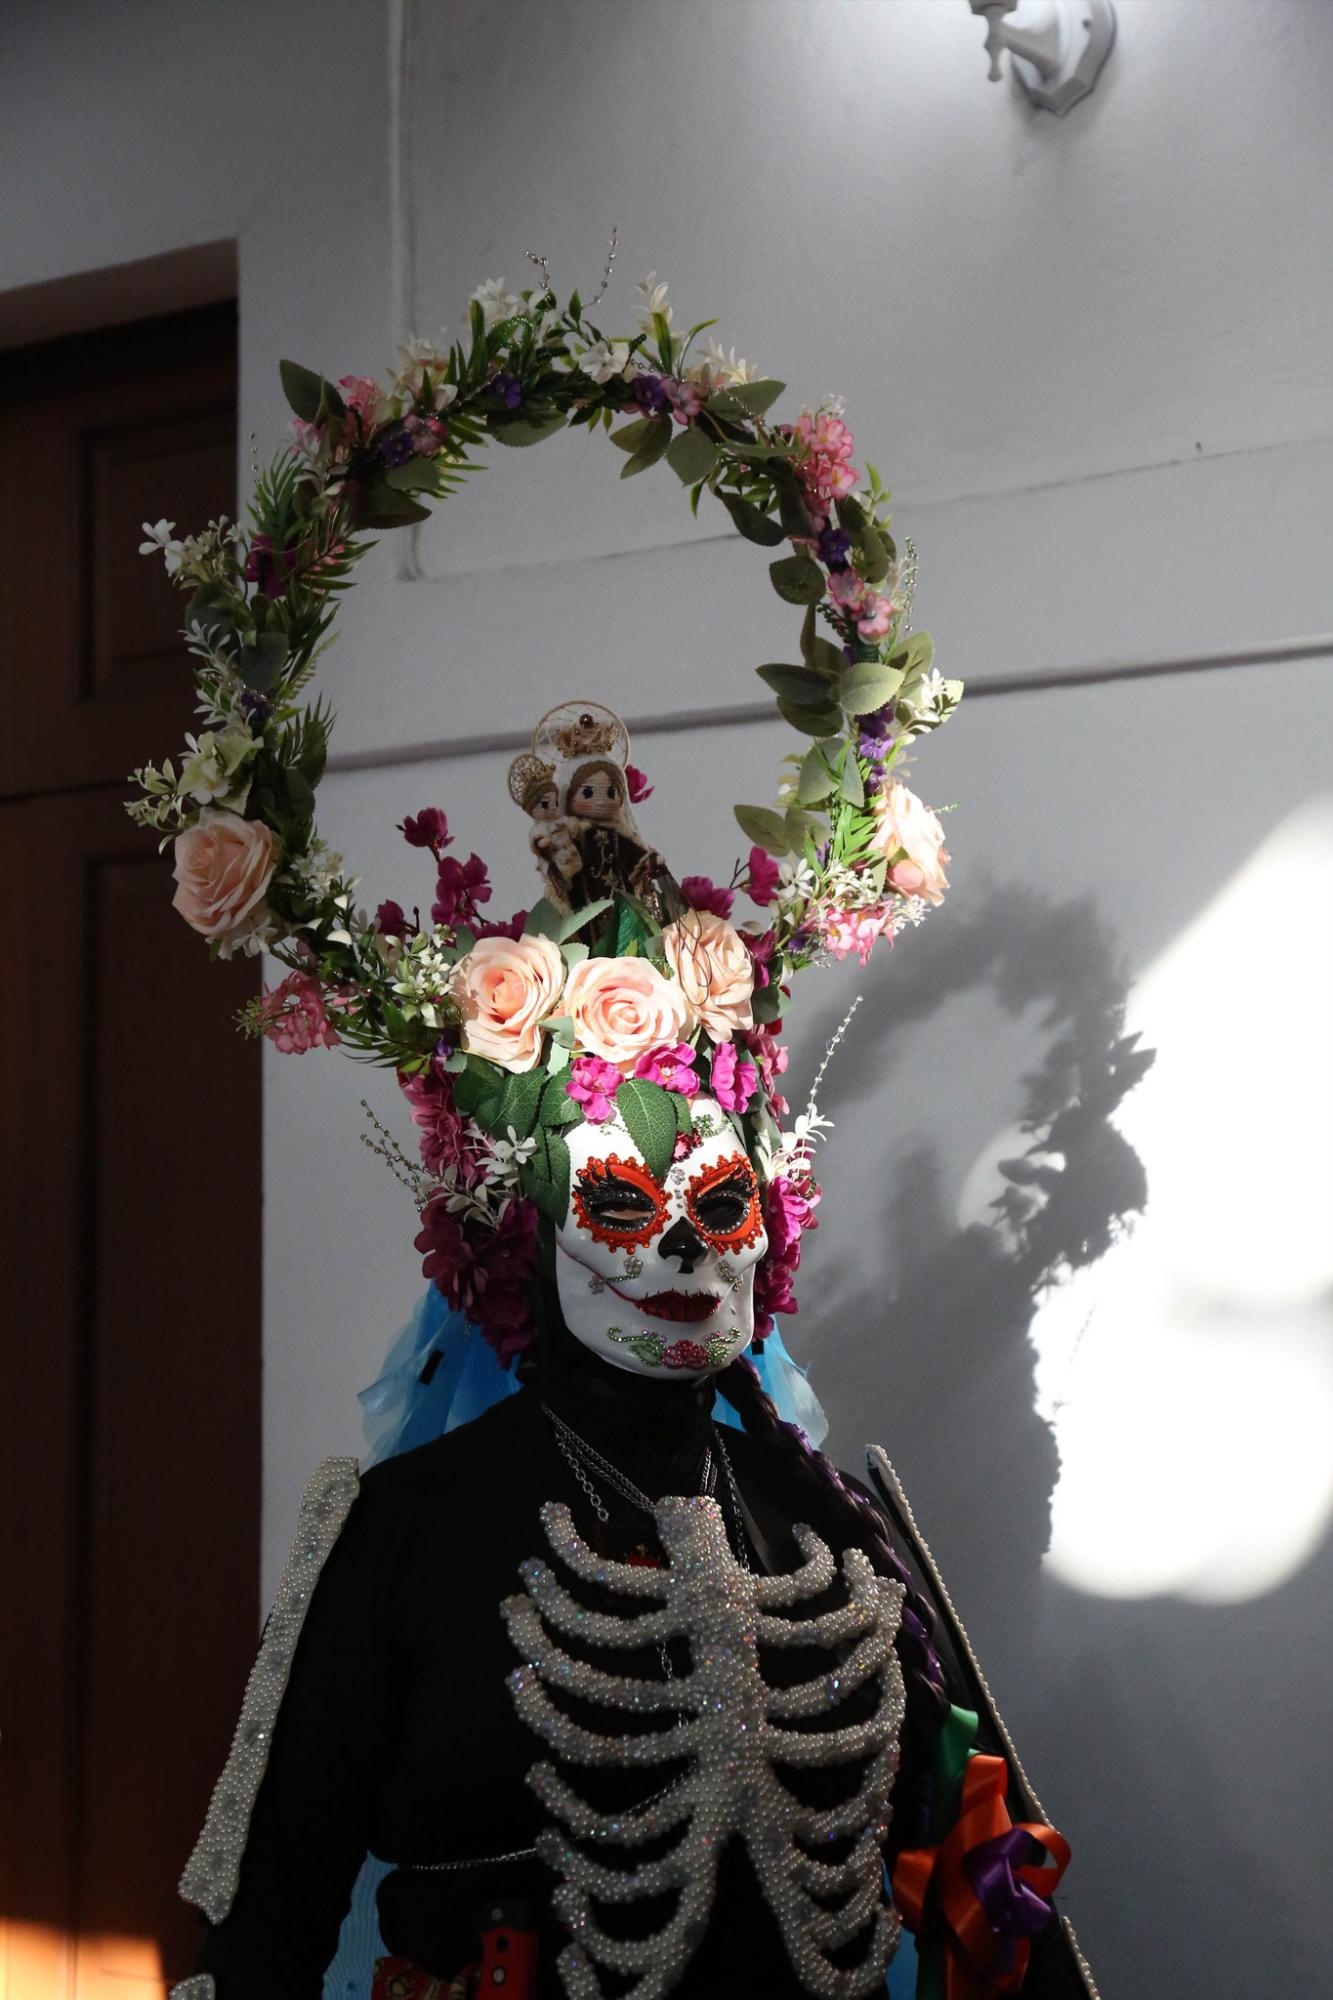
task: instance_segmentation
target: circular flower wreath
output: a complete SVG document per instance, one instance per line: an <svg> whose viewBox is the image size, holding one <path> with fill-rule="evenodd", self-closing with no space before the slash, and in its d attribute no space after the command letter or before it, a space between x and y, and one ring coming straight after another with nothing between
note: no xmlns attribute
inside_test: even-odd
<svg viewBox="0 0 1333 2000"><path fill-rule="evenodd" d="M659 1178L699 1137L691 1101L706 1090L733 1124L764 1185L769 1250L756 1275L756 1338L795 1306L790 1283L817 1198L810 1148L826 1123L811 1104L783 1135L781 1013L790 975L812 963L869 951L942 899L948 858L939 821L900 780L906 745L949 718L963 689L934 670L929 636L909 631L915 556L896 552L878 473L859 474L840 405L829 402L780 424L767 415L784 388L710 341L705 359L690 357L709 320L677 333L664 285L645 279L639 329L628 339L603 335L575 293L563 309L545 282L516 296L490 280L472 295L466 342L409 342L388 387L361 375L331 381L286 360L280 374L295 416L289 441L258 479L246 527L221 519L181 541L168 520L145 526L144 553L159 553L189 601L184 632L195 666L200 724L178 762L140 768L129 816L175 843L176 907L219 957L267 950L291 971L242 1013L242 1025L289 1052L337 1044L396 1071L420 1131L420 1166L380 1129L377 1142L418 1200L425 1271L509 1363L535 1334L541 1215L558 1228L569 1206L569 1124L617 1119ZM387 901L372 915L354 905L355 881L315 831L315 791L325 768L332 713L306 693L370 531L410 526L459 487L486 441L524 448L573 426L608 429L629 478L665 459L697 509L704 492L721 502L745 540L783 552L768 565L774 590L803 611L798 661L757 667L805 748L787 759L776 806L734 808L752 850L726 886L686 877L681 911L664 926L626 896L562 917L546 902L501 924L482 920L492 889L482 860L456 858L444 813L431 807L401 823L407 844L432 854L437 884L428 922ZM729 922L738 890L764 914L736 928ZM629 766L631 802L652 790Z"/></svg>

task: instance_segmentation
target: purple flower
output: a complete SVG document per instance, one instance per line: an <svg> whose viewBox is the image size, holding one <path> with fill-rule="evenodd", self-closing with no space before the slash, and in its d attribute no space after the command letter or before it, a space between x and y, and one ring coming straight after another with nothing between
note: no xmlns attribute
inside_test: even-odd
<svg viewBox="0 0 1333 2000"><path fill-rule="evenodd" d="M614 1096L622 1080L620 1069L608 1061L592 1056L582 1056L572 1064L565 1087L566 1095L581 1106L586 1120L599 1124L608 1120L614 1113Z"/></svg>
<svg viewBox="0 0 1333 2000"><path fill-rule="evenodd" d="M821 561L831 570L847 568L850 547L850 537L840 530L827 527L819 534L816 546Z"/></svg>
<svg viewBox="0 0 1333 2000"><path fill-rule="evenodd" d="M504 407L511 410L517 409L522 403L522 388L518 377L508 370L502 370L491 379L486 393Z"/></svg>
<svg viewBox="0 0 1333 2000"><path fill-rule="evenodd" d="M654 416L663 414L670 406L670 399L661 377L650 373L639 373L634 379L632 387L632 398L645 413Z"/></svg>
<svg viewBox="0 0 1333 2000"><path fill-rule="evenodd" d="M750 852L746 891L749 896L757 905L764 906L773 900L780 882L780 871L778 862L763 849L755 845Z"/></svg>
<svg viewBox="0 0 1333 2000"><path fill-rule="evenodd" d="M433 922L452 927L457 922L471 923L476 917L478 904L489 900L492 892L485 865L474 852L464 864L449 855L441 861L437 880L436 897L431 912Z"/></svg>
<svg viewBox="0 0 1333 2000"><path fill-rule="evenodd" d="M288 589L297 565L296 551L275 548L272 537L264 533L257 533L252 537L247 556L244 573L246 581L259 585L267 599L274 600L282 597Z"/></svg>
<svg viewBox="0 0 1333 2000"><path fill-rule="evenodd" d="M446 816L440 808L430 807L413 816L406 816L399 829L408 845L431 850L438 858L442 850L451 843Z"/></svg>
<svg viewBox="0 0 1333 2000"><path fill-rule="evenodd" d="M730 889L716 884L707 876L686 876L681 882L680 887L687 903L695 910L710 912L725 920L730 917L735 893Z"/></svg>
<svg viewBox="0 0 1333 2000"><path fill-rule="evenodd" d="M712 1094L725 1110L744 1114L759 1084L756 1065L748 1060L739 1060L735 1043L725 1041L714 1049L711 1067L710 1086Z"/></svg>
<svg viewBox="0 0 1333 2000"><path fill-rule="evenodd" d="M634 804L642 802L651 796L655 788L647 782L646 775L632 765L626 765L625 770L629 803Z"/></svg>
<svg viewBox="0 0 1333 2000"><path fill-rule="evenodd" d="M771 928L760 936L746 930L737 932L751 957L754 987L761 990L771 982L770 964L775 942L775 930Z"/></svg>
<svg viewBox="0 0 1333 2000"><path fill-rule="evenodd" d="M863 740L868 738L881 743L890 738L894 720L895 703L890 702L875 711L860 718L860 732Z"/></svg>
<svg viewBox="0 0 1333 2000"><path fill-rule="evenodd" d="M398 467L408 462L415 454L416 449L413 437L400 429L386 434L380 439L378 448L381 456L387 466Z"/></svg>
<svg viewBox="0 0 1333 2000"><path fill-rule="evenodd" d="M696 1052L688 1042L673 1044L660 1044L639 1057L634 1070L634 1076L654 1083L665 1089L691 1098L700 1090L700 1080L693 1067Z"/></svg>
<svg viewBox="0 0 1333 2000"><path fill-rule="evenodd" d="M239 696L240 705L247 718L252 721L256 719L267 720L272 713L273 704L269 698L244 687Z"/></svg>

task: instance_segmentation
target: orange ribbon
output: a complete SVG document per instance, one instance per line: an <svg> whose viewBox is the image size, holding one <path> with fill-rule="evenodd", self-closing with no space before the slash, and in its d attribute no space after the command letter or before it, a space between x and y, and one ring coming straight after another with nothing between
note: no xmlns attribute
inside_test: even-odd
<svg viewBox="0 0 1333 2000"><path fill-rule="evenodd" d="M1005 1802L1009 1774L1004 1758L979 1754L970 1757L964 1773L959 1817L946 1839L936 1848L911 1850L900 1855L892 1876L893 1898L908 1929L919 1936L924 1927L927 1897L932 1890L948 1929L945 1958L945 2000L990 2000L991 1995L1018 1993L1027 1970L1031 1948L1028 1938L1014 1939L1011 1961L1003 1967L995 1964L1002 1942L969 1879L964 1862L987 1842L1014 1830ZM1018 1865L1012 1870L1015 1880L1049 1903L1068 1863L1071 1848L1055 1829L1040 1823L1019 1823L1017 1828L1045 1848L1054 1865Z"/></svg>

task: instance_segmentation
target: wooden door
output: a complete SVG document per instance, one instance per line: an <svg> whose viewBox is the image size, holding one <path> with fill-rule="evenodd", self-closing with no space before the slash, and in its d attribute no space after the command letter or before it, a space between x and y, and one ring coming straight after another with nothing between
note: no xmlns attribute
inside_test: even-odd
<svg viewBox="0 0 1333 2000"><path fill-rule="evenodd" d="M236 507L235 312L212 308L7 356L0 380L0 1052L0 1253L4 1295L0 1515L0 1996L18 2000L154 2000L193 1962L197 1924L174 1890L223 1757L256 1636L260 1459L260 1100L258 1051L231 1030L230 1017L259 984L254 960L219 967L171 908L170 858L123 814L129 768L177 751L193 710L188 658L175 633L181 608L158 563L137 556L141 522L167 516L184 532Z"/></svg>

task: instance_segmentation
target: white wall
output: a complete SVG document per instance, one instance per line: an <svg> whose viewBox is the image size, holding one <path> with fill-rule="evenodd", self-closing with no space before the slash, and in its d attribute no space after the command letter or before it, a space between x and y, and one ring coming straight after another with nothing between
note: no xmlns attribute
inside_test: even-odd
<svg viewBox="0 0 1333 2000"><path fill-rule="evenodd" d="M980 27L960 0L531 0L424 4L20 5L0 25L0 172L26 194L0 217L0 286L17 289L217 237L239 242L244 422L268 446L284 421L274 364L286 352L334 374L383 366L399 331L458 324L479 277L526 282L525 248L545 250L561 285L592 289L612 222L623 240L605 323L628 324L644 269L807 401L836 389L922 553L919 617L974 697L918 761L919 788L949 804L956 894L889 962L808 979L791 1037L798 1083L857 987L868 996L829 1082L828 1197L791 1343L812 1359L845 1464L873 1434L897 1457L1047 1806L1076 1844L1068 1901L1105 1988L1150 2000L1322 1990L1333 1970L1315 1917L1331 1857L1309 1774L1328 1750L1309 1682L1333 1596L1330 1548L1326 1058L1330 704L1327 656L1148 678L1135 671L1170 656L1255 659L1333 625L1327 555L1333 476L1328 166L1333 15L1313 0L1120 0L1118 45L1095 97L1059 122L986 82ZM393 822L434 800L489 860L505 910L530 898L522 822L503 794L504 757L468 740L522 729L564 692L599 693L641 723L637 759L658 783L645 819L679 871L722 868L734 851L729 799L766 796L784 733L766 722L672 726L755 698L750 668L793 640L755 551L688 515L668 472L621 486L605 446L565 439L488 471L421 536L412 580L393 544L369 559L326 678L341 715L334 749L372 763L327 780L321 819L365 876L367 899L427 889ZM405 1199L355 1139L357 1097L392 1105L381 1076L316 1055L269 1062L266 1091L266 1572L272 1577L309 1463L358 1442L355 1399L418 1291ZM1087 1110L1055 1209L1067 1239L1094 1243L1146 1177L1144 1221L1057 1294L1035 1297L1032 1251L997 1232L988 1206L1045 1076L1049 1108L1096 1092L1121 1008L1158 1060L1112 1120ZM461 754L375 769L381 753L425 742ZM1093 688L1070 675L1109 662L1129 671Z"/></svg>

